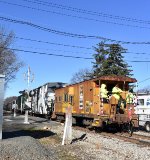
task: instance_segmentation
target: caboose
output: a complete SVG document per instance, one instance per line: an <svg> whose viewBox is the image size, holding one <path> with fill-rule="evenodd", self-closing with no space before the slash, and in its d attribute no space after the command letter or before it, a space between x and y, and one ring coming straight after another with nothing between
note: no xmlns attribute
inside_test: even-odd
<svg viewBox="0 0 150 160"><path fill-rule="evenodd" d="M61 88L55 90L55 108L54 112L57 118L61 120L65 120L65 112L67 107L71 107L72 111L73 123L90 126L88 127L101 128L106 127L111 125L113 126L126 127L131 129L132 126L138 127L138 118L136 114L134 112L134 105L133 103L129 104L125 104L124 108L119 107L121 108L117 112L118 102L112 95L112 89L117 83L122 91L121 95L124 100L125 100L129 89L129 85L136 82L136 79L128 77L118 76L101 76L101 77L84 81L76 84L69 85L65 87ZM101 84L106 84L108 92L108 97L109 97L107 102L103 101L101 97Z"/></svg>

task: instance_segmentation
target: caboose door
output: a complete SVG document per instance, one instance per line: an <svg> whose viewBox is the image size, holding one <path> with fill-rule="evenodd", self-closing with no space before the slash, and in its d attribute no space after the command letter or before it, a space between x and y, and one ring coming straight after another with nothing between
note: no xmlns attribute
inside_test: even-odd
<svg viewBox="0 0 150 160"><path fill-rule="evenodd" d="M94 88L93 86L93 104L92 113L97 115L100 111L100 90L99 85L96 85L96 83Z"/></svg>

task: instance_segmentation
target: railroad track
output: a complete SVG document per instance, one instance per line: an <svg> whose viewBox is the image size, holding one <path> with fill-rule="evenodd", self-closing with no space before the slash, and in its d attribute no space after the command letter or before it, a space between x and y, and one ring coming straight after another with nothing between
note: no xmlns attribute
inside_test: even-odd
<svg viewBox="0 0 150 160"><path fill-rule="evenodd" d="M133 132L133 134L131 137L129 133L123 132L119 133L121 132L113 133L101 131L103 132L95 132L93 129L92 131L87 128L85 128L77 126L73 126L74 129L83 131L87 133L99 134L100 135L104 137L105 138L109 138L111 139L116 138L122 140L126 142L135 143L133 144L141 145L143 147L150 146L150 136L141 135L135 134Z"/></svg>
<svg viewBox="0 0 150 160"><path fill-rule="evenodd" d="M104 137L107 138L112 138L110 139L116 138L122 140L126 142L128 142L136 144L143 146L150 146L150 136L135 134L133 132L133 134L131 137L129 133L123 132L119 133L121 132L112 133L114 132L107 132L101 131L103 132L97 132L94 130L90 130L87 128L82 127L78 126L73 126L73 128L77 130L81 130L87 133L99 134Z"/></svg>
<svg viewBox="0 0 150 160"><path fill-rule="evenodd" d="M127 133L116 133L113 135L115 139L116 138L117 138L127 142L130 142L136 144L144 146L142 147L149 146L150 146L150 137L142 135L133 134L132 136L128 136L130 135Z"/></svg>

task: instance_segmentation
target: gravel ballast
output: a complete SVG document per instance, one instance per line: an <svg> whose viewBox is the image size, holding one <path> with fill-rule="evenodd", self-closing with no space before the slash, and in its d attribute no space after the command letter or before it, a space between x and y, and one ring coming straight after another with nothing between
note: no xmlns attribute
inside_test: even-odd
<svg viewBox="0 0 150 160"><path fill-rule="evenodd" d="M149 160L150 158L150 147L146 147L128 142L123 141L116 138L105 137L99 134L89 133L91 132L86 133L82 131L77 130L73 130L73 137L74 139L78 139L84 135L87 135L81 140L79 140L72 144L73 145L68 145L67 147L72 154L77 155L79 159L84 159L88 160L92 159L97 160L117 160L115 159L124 160ZM57 130L57 134L60 136L62 136L63 131L63 127L59 127L56 128L56 127L51 129L52 132L56 132Z"/></svg>
<svg viewBox="0 0 150 160"><path fill-rule="evenodd" d="M38 159L47 160L58 159L49 149L49 151L44 147L35 139L31 137L27 136L22 136L24 137L20 137L12 138L1 141L0 142L1 160L8 160L6 159L15 160L34 160Z"/></svg>

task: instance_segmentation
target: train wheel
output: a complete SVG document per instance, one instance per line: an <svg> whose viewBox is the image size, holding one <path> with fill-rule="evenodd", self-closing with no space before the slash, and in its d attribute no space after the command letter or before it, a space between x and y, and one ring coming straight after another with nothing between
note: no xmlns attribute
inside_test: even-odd
<svg viewBox="0 0 150 160"><path fill-rule="evenodd" d="M102 132L102 128L100 127L95 127L95 133L101 133Z"/></svg>
<svg viewBox="0 0 150 160"><path fill-rule="evenodd" d="M50 120L50 116L46 114L45 117L47 120Z"/></svg>
<svg viewBox="0 0 150 160"><path fill-rule="evenodd" d="M130 121L128 125L128 132L130 135L131 137L133 133L134 123L133 121Z"/></svg>
<svg viewBox="0 0 150 160"><path fill-rule="evenodd" d="M150 132L150 123L148 121L145 126L146 131L149 132Z"/></svg>

